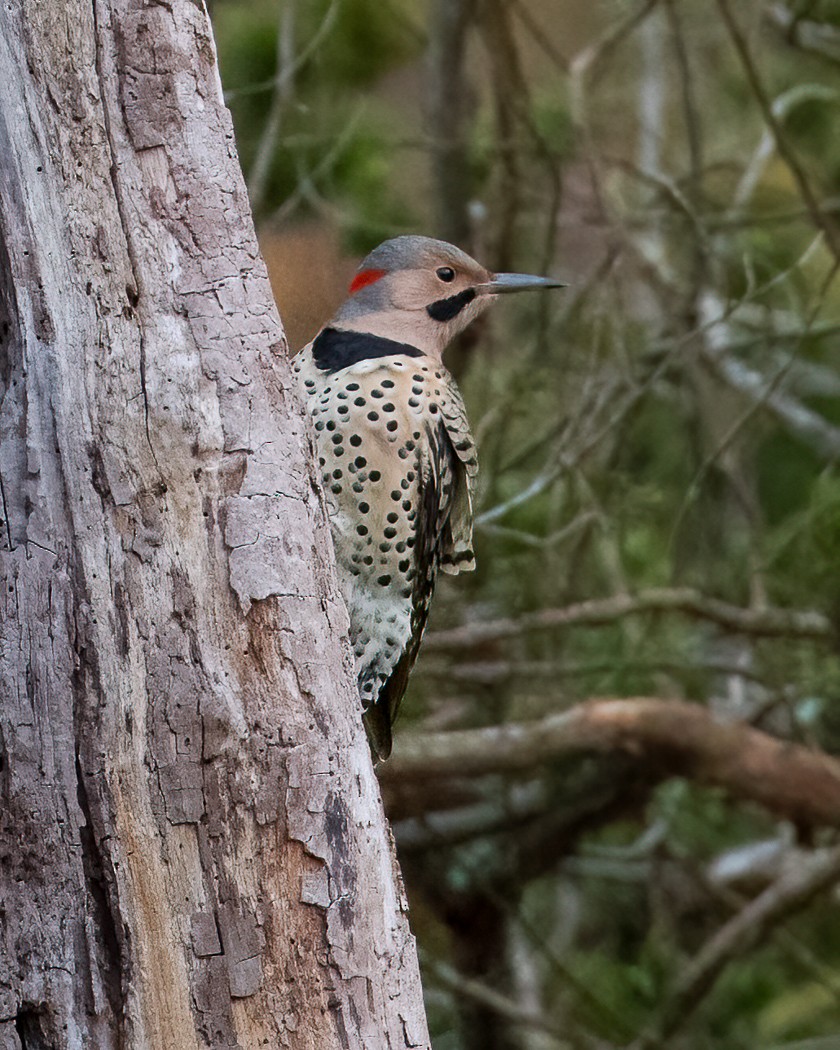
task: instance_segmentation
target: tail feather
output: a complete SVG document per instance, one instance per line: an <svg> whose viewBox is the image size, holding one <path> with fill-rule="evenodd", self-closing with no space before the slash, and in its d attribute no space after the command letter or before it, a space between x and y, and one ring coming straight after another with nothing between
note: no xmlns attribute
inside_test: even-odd
<svg viewBox="0 0 840 1050"><path fill-rule="evenodd" d="M392 738L391 715L388 703L379 698L365 712L363 718L369 744L375 760L385 761L390 755L392 748Z"/></svg>

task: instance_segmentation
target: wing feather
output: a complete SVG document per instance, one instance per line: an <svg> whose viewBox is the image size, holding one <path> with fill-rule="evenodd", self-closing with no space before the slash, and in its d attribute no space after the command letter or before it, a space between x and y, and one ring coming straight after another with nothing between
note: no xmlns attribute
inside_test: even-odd
<svg viewBox="0 0 840 1050"><path fill-rule="evenodd" d="M385 759L391 750L391 728L407 686L411 671L417 658L427 621L437 575L445 558L456 556L450 525L453 502L458 492L459 480L464 471L453 445L447 424L443 419L439 424L426 430L427 457L422 469L419 493L417 522L413 560L411 639L389 678L384 684L370 714L368 731L380 757Z"/></svg>
<svg viewBox="0 0 840 1050"><path fill-rule="evenodd" d="M478 471L477 451L471 432L463 399L454 379L450 379L445 396L441 401L440 407L453 456L453 473L455 480L450 509L446 525L447 533L441 553L441 569L447 573L454 574L475 569L473 546L473 504Z"/></svg>

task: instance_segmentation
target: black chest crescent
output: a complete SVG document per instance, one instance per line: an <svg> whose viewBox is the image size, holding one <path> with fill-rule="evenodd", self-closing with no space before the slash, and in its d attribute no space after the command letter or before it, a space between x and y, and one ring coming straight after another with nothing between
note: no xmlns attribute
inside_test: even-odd
<svg viewBox="0 0 840 1050"><path fill-rule="evenodd" d="M333 374L343 369L364 361L398 355L413 358L425 356L422 351L412 345L365 333L331 328L325 328L312 343L312 355L314 363L318 369L327 374Z"/></svg>

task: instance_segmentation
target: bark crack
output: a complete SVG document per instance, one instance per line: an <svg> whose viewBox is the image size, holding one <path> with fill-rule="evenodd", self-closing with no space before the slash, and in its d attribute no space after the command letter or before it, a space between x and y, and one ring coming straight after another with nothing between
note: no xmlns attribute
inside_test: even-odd
<svg viewBox="0 0 840 1050"><path fill-rule="evenodd" d="M95 72L100 91L104 127L110 161L108 169L124 239L134 287L126 286L126 293L132 309L136 308L144 291L140 264L129 220L127 207L118 174L117 159L118 150L115 140L109 108L108 91L102 69L102 54L104 36L100 29L99 12L99 0L92 0L92 10L95 39ZM150 421L150 407L146 379L146 350L143 326L138 324L139 354L139 375L144 407L144 422L147 441L154 462L160 474L160 466L152 443Z"/></svg>
<svg viewBox="0 0 840 1050"><path fill-rule="evenodd" d="M92 917L99 931L103 957L99 971L113 1017L119 1021L122 1016L123 993L122 988L123 959L122 950L115 920L112 910L109 891L103 867L103 857L96 840L89 797L78 751L75 760L77 795L78 803L86 823L78 829L86 884L90 892ZM116 1033L122 1033L123 1025L119 1023L115 1025Z"/></svg>
<svg viewBox="0 0 840 1050"><path fill-rule="evenodd" d="M16 549L12 537L5 492L2 475L0 473L0 509L2 510L3 520L2 524L5 526L8 550L13 553Z"/></svg>

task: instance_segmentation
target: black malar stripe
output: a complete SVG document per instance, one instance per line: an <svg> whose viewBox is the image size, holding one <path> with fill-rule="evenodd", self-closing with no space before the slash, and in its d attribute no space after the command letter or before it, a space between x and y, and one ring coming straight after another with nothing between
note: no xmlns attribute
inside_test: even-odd
<svg viewBox="0 0 840 1050"><path fill-rule="evenodd" d="M476 291L472 287L448 298L435 301L426 308L430 317L436 321L443 322L451 320L476 298Z"/></svg>

